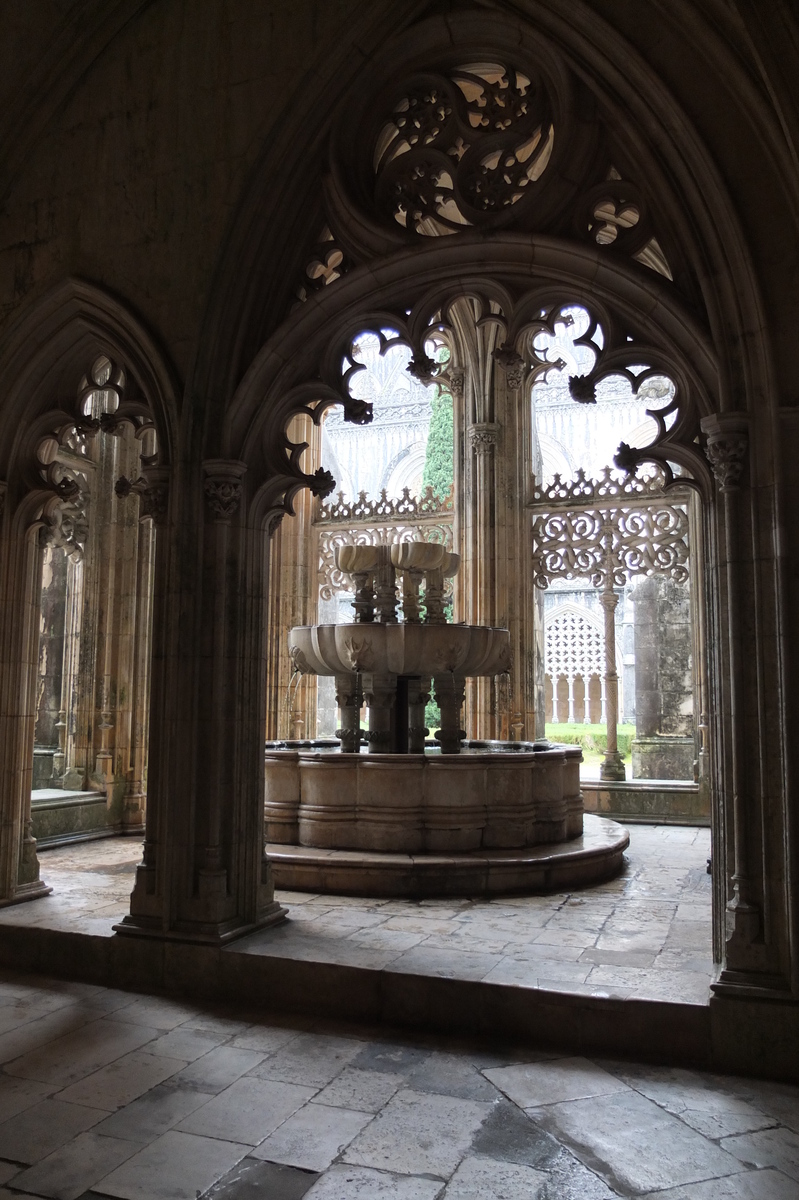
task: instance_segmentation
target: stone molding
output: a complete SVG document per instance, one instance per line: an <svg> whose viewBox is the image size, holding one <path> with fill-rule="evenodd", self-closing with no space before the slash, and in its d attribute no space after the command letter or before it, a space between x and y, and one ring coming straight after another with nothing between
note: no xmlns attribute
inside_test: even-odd
<svg viewBox="0 0 799 1200"><path fill-rule="evenodd" d="M140 499L140 519L151 519L156 526L164 524L168 509L169 473L166 468L148 468L144 474L132 482L123 475L115 484L115 491L118 497L122 498L135 493Z"/></svg>
<svg viewBox="0 0 799 1200"><path fill-rule="evenodd" d="M215 522L228 523L238 511L243 495L243 486L242 479L247 469L247 464L239 460L214 459L203 461L203 470L205 475L204 486L207 512Z"/></svg>
<svg viewBox="0 0 799 1200"><path fill-rule="evenodd" d="M707 438L705 453L720 491L724 493L735 491L739 489L747 457L748 445L748 423L747 418L738 414L715 414L701 419L700 425Z"/></svg>
<svg viewBox="0 0 799 1200"><path fill-rule="evenodd" d="M3 481L0 481L0 519L1 521L4 514L8 486L7 482Z"/></svg>

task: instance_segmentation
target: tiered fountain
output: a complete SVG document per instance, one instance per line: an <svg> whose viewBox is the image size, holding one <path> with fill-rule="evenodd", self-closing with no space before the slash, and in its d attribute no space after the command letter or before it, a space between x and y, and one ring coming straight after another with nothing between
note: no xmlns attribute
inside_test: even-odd
<svg viewBox="0 0 799 1200"><path fill-rule="evenodd" d="M368 895L420 896L497 894L570 887L612 877L620 868L628 834L615 823L583 815L578 747L537 743L468 742L460 722L467 678L507 673L512 663L508 630L446 622L443 584L458 571L459 558L436 543L408 542L390 546L344 546L337 551L337 565L355 584L354 624L296 627L289 634L289 650L297 672L334 677L341 716L340 747L271 743L265 756L267 846L278 887ZM442 717L433 748L427 750L424 717L432 689ZM398 621L397 572L401 575L403 621ZM368 733L361 730L361 707L368 708Z"/></svg>

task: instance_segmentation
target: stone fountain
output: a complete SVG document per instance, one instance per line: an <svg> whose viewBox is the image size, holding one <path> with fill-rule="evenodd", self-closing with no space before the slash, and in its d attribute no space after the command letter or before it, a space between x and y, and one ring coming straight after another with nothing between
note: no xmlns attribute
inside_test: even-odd
<svg viewBox="0 0 799 1200"><path fill-rule="evenodd" d="M407 542L389 546L343 546L337 551L337 566L354 580L354 623L298 627L289 632L289 650L297 673L334 677L341 716L340 745L271 743L266 749L265 808L268 850L278 886L366 895L422 896L496 894L568 887L608 879L620 869L628 834L613 822L584 816L579 776L580 748L539 743L468 742L460 721L467 678L505 674L512 667L509 630L448 623L444 603L445 581L456 574L460 559L437 543ZM432 693L442 714L433 747L428 750L424 714ZM397 575L401 584L403 621L398 618ZM368 710L368 731L361 730L361 708Z"/></svg>

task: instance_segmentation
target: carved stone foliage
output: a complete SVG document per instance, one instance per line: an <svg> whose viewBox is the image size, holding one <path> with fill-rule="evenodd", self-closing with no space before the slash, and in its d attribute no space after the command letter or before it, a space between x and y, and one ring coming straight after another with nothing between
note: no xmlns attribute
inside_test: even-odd
<svg viewBox="0 0 799 1200"><path fill-rule="evenodd" d="M500 428L496 423L478 423L469 427L468 431L469 441L472 448L477 454L485 454L490 452L498 442L499 438Z"/></svg>
<svg viewBox="0 0 799 1200"><path fill-rule="evenodd" d="M661 505L579 510L537 514L532 522L534 583L541 588L547 588L551 579L590 579L594 586L602 587L609 572L615 585L622 586L630 576L662 574L680 583L688 581L689 521L686 507L675 505Z"/></svg>
<svg viewBox="0 0 799 1200"><path fill-rule="evenodd" d="M735 491L740 485L748 450L748 436L742 429L719 432L708 438L705 451L719 489L723 492Z"/></svg>
<svg viewBox="0 0 799 1200"><path fill-rule="evenodd" d="M247 469L245 463L235 460L207 460L203 463L204 479L203 483L207 512L212 519L218 522L229 522L239 509L243 493L242 479Z"/></svg>
<svg viewBox="0 0 799 1200"><path fill-rule="evenodd" d="M646 475L629 477L606 466L596 479L588 478L583 468L577 470L573 479L564 481L557 473L550 482L535 485L532 495L532 504L567 506L578 504L590 505L598 501L620 497L634 498L663 497L666 480L666 472L655 466Z"/></svg>
<svg viewBox="0 0 799 1200"><path fill-rule="evenodd" d="M140 496L140 519L150 518L157 525L162 524L166 519L168 508L168 474L165 470L152 468L133 482L123 476L115 483L115 493L122 499L132 494Z"/></svg>
<svg viewBox="0 0 799 1200"><path fill-rule="evenodd" d="M352 591L351 575L342 571L336 566L336 549L345 545L391 545L420 539L445 545L451 551L453 543L453 529L450 521L408 523L404 522L388 525L366 525L358 527L320 526L318 532L319 559L318 563L319 595L322 600L330 600L337 594Z"/></svg>
<svg viewBox="0 0 799 1200"><path fill-rule="evenodd" d="M61 549L74 561L80 561L84 556L89 530L88 506L89 492L86 480L73 477L71 481L75 484L75 491L70 498L63 499L56 503L49 503L44 516L44 522L40 534L40 541Z"/></svg>

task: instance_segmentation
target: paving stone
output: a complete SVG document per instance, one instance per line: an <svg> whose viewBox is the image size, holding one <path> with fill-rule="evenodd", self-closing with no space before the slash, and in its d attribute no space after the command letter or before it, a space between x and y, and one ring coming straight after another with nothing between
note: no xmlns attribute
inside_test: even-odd
<svg viewBox="0 0 799 1200"><path fill-rule="evenodd" d="M121 1138L140 1143L146 1143L154 1140L191 1113L213 1098L211 1094L201 1092L193 1088L175 1087L171 1082L155 1088L101 1122L96 1127L96 1133Z"/></svg>
<svg viewBox="0 0 799 1200"><path fill-rule="evenodd" d="M137 1152L137 1146L129 1141L99 1135L94 1131L83 1134L20 1174L14 1181L14 1186L45 1197L51 1197L57 1200L76 1200L89 1188L128 1158Z"/></svg>
<svg viewBox="0 0 799 1200"><path fill-rule="evenodd" d="M377 1112L405 1082L405 1075L381 1071L369 1071L346 1066L343 1071L314 1098L317 1103L373 1113Z"/></svg>
<svg viewBox="0 0 799 1200"><path fill-rule="evenodd" d="M23 1163L34 1164L100 1121L107 1114L101 1110L54 1100L44 1100L0 1124L0 1157Z"/></svg>
<svg viewBox="0 0 799 1200"><path fill-rule="evenodd" d="M176 1086L195 1087L200 1091L211 1093L218 1093L228 1087L236 1080L258 1065L264 1057L260 1052L238 1049L224 1045L210 1051L178 1073L172 1078Z"/></svg>
<svg viewBox="0 0 799 1200"><path fill-rule="evenodd" d="M380 1196L388 1200L437 1200L442 1190L442 1181L410 1176L404 1176L362 1167L337 1164L324 1174L307 1193L308 1200L374 1200Z"/></svg>
<svg viewBox="0 0 799 1200"><path fill-rule="evenodd" d="M138 1152L96 1184L93 1190L99 1193L129 1200L194 1200L205 1192L247 1154L249 1146L174 1131L170 1131Z"/></svg>
<svg viewBox="0 0 799 1200"><path fill-rule="evenodd" d="M529 1110L542 1127L584 1156L589 1155L594 1169L620 1191L646 1192L705 1180L730 1174L737 1170L736 1159L645 1098L625 1087L623 1091L570 1102L547 1105Z"/></svg>
<svg viewBox="0 0 799 1200"><path fill-rule="evenodd" d="M53 1087L32 1080L12 1078L0 1072L0 1122L18 1114L37 1103L53 1091Z"/></svg>
<svg viewBox="0 0 799 1200"><path fill-rule="evenodd" d="M747 1165L760 1168L767 1167L774 1167L799 1182L799 1135L790 1130L778 1128L726 1139L721 1144L723 1149L730 1152Z"/></svg>
<svg viewBox="0 0 799 1200"><path fill-rule="evenodd" d="M483 1157L467 1156L460 1164L443 1193L444 1200L542 1200L548 1179L546 1175L527 1166L499 1161Z"/></svg>
<svg viewBox="0 0 799 1200"><path fill-rule="evenodd" d="M408 1077L408 1087L416 1091L433 1093L478 1100L495 1101L499 1098L496 1088L485 1078L467 1056L433 1051L424 1062L413 1070Z"/></svg>
<svg viewBox="0 0 799 1200"><path fill-rule="evenodd" d="M486 1078L514 1102L523 1108L610 1094L614 1092L627 1090L626 1085L606 1071L584 1058L563 1058L552 1062L523 1064L483 1071Z"/></svg>
<svg viewBox="0 0 799 1200"><path fill-rule="evenodd" d="M609 1067L613 1074L706 1137L714 1139L757 1130L776 1124L776 1119L766 1115L745 1101L718 1088L706 1085L698 1073L678 1068L634 1067L619 1064Z"/></svg>
<svg viewBox="0 0 799 1200"><path fill-rule="evenodd" d="M119 1108L130 1103L186 1066L185 1061L153 1055L140 1050L123 1057L56 1094L58 1099L108 1110Z"/></svg>
<svg viewBox="0 0 799 1200"><path fill-rule="evenodd" d="M310 1102L286 1120L252 1152L253 1157L319 1172L327 1168L373 1118L373 1114Z"/></svg>
<svg viewBox="0 0 799 1200"><path fill-rule="evenodd" d="M240 1079L182 1121L178 1127L180 1131L246 1143L253 1146L259 1143L315 1094L316 1088L248 1077Z"/></svg>
<svg viewBox="0 0 799 1200"><path fill-rule="evenodd" d="M99 1019L25 1054L4 1067L7 1073L14 1076L36 1080L63 1088L81 1079L152 1040L155 1030L110 1019Z"/></svg>
<svg viewBox="0 0 799 1200"><path fill-rule="evenodd" d="M5 1184L16 1174L20 1173L20 1168L17 1163L0 1161L0 1184Z"/></svg>
<svg viewBox="0 0 799 1200"><path fill-rule="evenodd" d="M486 1102L443 1096L435 1096L406 1089L396 1094L344 1154L345 1162L410 1174L424 1174L447 1179L470 1146L473 1136L491 1111L492 1105Z"/></svg>
<svg viewBox="0 0 799 1200"><path fill-rule="evenodd" d="M379 1042L373 1042L365 1046L352 1061L350 1065L354 1068L391 1073L409 1073L429 1057L430 1051L419 1047Z"/></svg>
<svg viewBox="0 0 799 1200"><path fill-rule="evenodd" d="M182 1027L177 1028L150 1042L146 1048L148 1054L159 1055L170 1058L184 1060L184 1065L194 1061L214 1049L227 1040L225 1035L215 1034Z"/></svg>
<svg viewBox="0 0 799 1200"><path fill-rule="evenodd" d="M318 1173L301 1170L280 1164L246 1158L206 1193L206 1200L301 1200L319 1177Z"/></svg>
<svg viewBox="0 0 799 1200"><path fill-rule="evenodd" d="M525 1113L514 1104L503 1097L494 1106L474 1136L471 1146L472 1153L494 1159L522 1164L547 1170L562 1151L556 1139L542 1129Z"/></svg>
<svg viewBox="0 0 799 1200"><path fill-rule="evenodd" d="M252 1073L261 1078L297 1083L317 1088L327 1085L364 1047L363 1041L314 1033L303 1033L261 1063Z"/></svg>
<svg viewBox="0 0 799 1200"><path fill-rule="evenodd" d="M767 1169L750 1171L684 1187L672 1188L643 1196L640 1200L796 1200L797 1194L796 1182L778 1171Z"/></svg>

